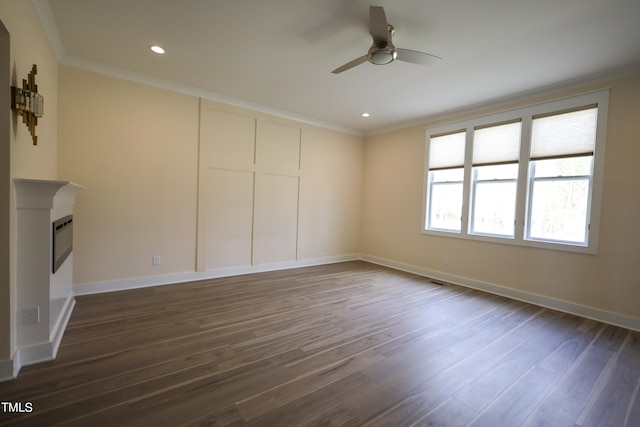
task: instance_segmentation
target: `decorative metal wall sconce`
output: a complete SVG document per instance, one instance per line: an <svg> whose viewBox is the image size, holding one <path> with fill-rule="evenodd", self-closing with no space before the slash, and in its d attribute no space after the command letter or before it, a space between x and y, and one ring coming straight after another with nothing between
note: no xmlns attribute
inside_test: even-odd
<svg viewBox="0 0 640 427"><path fill-rule="evenodd" d="M12 99L12 109L23 118L23 123L26 123L33 140L33 145L37 145L37 137L35 133L35 128L37 124L37 119L43 116L44 100L42 96L37 93L38 88L35 82L35 76L37 73L37 66L34 64L31 71L28 75L28 79L23 79L22 84L23 88L11 87Z"/></svg>

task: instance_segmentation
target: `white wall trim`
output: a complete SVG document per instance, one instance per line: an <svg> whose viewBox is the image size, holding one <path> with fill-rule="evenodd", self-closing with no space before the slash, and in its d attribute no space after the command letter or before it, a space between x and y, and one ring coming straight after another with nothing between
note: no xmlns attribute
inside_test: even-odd
<svg viewBox="0 0 640 427"><path fill-rule="evenodd" d="M640 332L640 319L600 309L523 291L473 279L454 275L382 258L367 255L363 255L361 259L368 262L395 269L412 273L439 281L475 289L544 307L622 327Z"/></svg>
<svg viewBox="0 0 640 427"><path fill-rule="evenodd" d="M52 358L56 357L61 341L72 313L74 307L76 302L72 292L68 297L60 314L56 322L51 331L50 336L50 341L52 345Z"/></svg>
<svg viewBox="0 0 640 427"><path fill-rule="evenodd" d="M3 382L15 379L17 377L21 367L17 357L12 358L14 359L4 360L0 360L0 383Z"/></svg>
<svg viewBox="0 0 640 427"><path fill-rule="evenodd" d="M80 284L74 284L74 295L85 295L108 292L135 289L156 286L211 279L270 271L281 270L303 267L336 263L349 261L360 260L361 258L360 254L345 255L326 257L256 265L225 268L211 270L204 272L189 272L157 276L144 277L127 279Z"/></svg>
<svg viewBox="0 0 640 427"><path fill-rule="evenodd" d="M17 358L17 362L21 367L52 360L54 359L53 352L53 343L48 341L17 349L15 358Z"/></svg>
<svg viewBox="0 0 640 427"><path fill-rule="evenodd" d="M37 344L25 347L21 347L16 350L13 359L0 361L0 382L12 380L17 377L22 366L30 365L55 359L63 336L75 304L75 299L71 293L66 301L59 317L50 334L50 341Z"/></svg>
<svg viewBox="0 0 640 427"><path fill-rule="evenodd" d="M57 26L50 4L49 0L32 0L33 6L37 14L42 26L50 45L58 61L60 61L65 55L65 50Z"/></svg>

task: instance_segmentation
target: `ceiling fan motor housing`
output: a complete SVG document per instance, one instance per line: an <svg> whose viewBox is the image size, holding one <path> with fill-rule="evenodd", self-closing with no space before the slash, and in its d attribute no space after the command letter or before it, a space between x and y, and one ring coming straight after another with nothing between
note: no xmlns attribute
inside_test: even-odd
<svg viewBox="0 0 640 427"><path fill-rule="evenodd" d="M386 43L374 43L369 50L367 56L367 60L371 63L377 65L385 65L390 63L396 59L397 55L396 49L392 42L392 37L395 32L395 28L391 25L387 24L388 34L388 38Z"/></svg>
<svg viewBox="0 0 640 427"><path fill-rule="evenodd" d="M374 45L369 49L367 57L368 61L373 64L380 65L384 65L389 63L396 59L397 53L394 46L390 44L386 46L381 48Z"/></svg>

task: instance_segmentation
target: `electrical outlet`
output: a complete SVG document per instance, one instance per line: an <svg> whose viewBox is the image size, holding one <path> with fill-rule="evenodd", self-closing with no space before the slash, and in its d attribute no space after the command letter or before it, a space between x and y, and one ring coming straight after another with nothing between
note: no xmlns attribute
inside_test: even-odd
<svg viewBox="0 0 640 427"><path fill-rule="evenodd" d="M449 258L450 257L446 256L443 259L443 264L445 265L449 265Z"/></svg>
<svg viewBox="0 0 640 427"><path fill-rule="evenodd" d="M29 308L23 309L22 314L23 325L34 325L40 323L40 307Z"/></svg>
<svg viewBox="0 0 640 427"><path fill-rule="evenodd" d="M155 265L160 265L160 256L153 256L152 259L152 265L157 266Z"/></svg>

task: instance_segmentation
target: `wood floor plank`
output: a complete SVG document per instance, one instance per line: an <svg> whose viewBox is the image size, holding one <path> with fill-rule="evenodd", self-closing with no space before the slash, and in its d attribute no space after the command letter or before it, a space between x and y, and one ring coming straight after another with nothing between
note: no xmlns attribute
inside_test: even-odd
<svg viewBox="0 0 640 427"><path fill-rule="evenodd" d="M237 406L245 420L249 421L259 416L308 394L318 388L326 386L379 361L385 358L372 350L370 350L340 361L324 369L299 377L258 394L236 402Z"/></svg>
<svg viewBox="0 0 640 427"><path fill-rule="evenodd" d="M223 360L232 356L233 350L227 345L213 339L204 339L180 346L174 346L169 342L162 342L155 345L124 350L120 352L107 354L102 357L88 360L82 360L68 365L61 365L60 369L51 368L46 370L28 371L21 376L21 381L9 383L7 387L13 396L18 399L35 398L41 395L46 396L55 393L61 389L66 389L94 383L96 388L100 388L99 381L107 379L111 380L123 374L129 379L136 375L138 370L147 370L157 365L168 372L181 369L177 361L185 359L185 363L197 364L198 360L205 356L209 360ZM65 370L65 376L60 375L61 370Z"/></svg>
<svg viewBox="0 0 640 427"><path fill-rule="evenodd" d="M373 404L363 405L355 398L351 401L347 400L346 404L361 418L366 420L364 426L380 426L409 425L422 419L433 410L451 397L453 392L460 387L460 377L437 374L426 381L420 384L410 392L397 384L381 384L366 397ZM385 397L389 397L385 404ZM433 386L436 382L438 386Z"/></svg>
<svg viewBox="0 0 640 427"><path fill-rule="evenodd" d="M573 316L564 316L553 324L554 328L544 328L500 359L486 372L455 393L455 398L478 411L484 410L493 400L507 389L533 366L543 359L564 341L565 336L575 331L581 320Z"/></svg>
<svg viewBox="0 0 640 427"><path fill-rule="evenodd" d="M558 378L558 374L537 366L530 369L502 394L492 401L486 409L481 411L478 415L469 425L473 427L506 425L504 426L519 426L527 417L553 386Z"/></svg>
<svg viewBox="0 0 640 427"><path fill-rule="evenodd" d="M640 377L637 383L627 411L624 424L627 426L631 426L633 422L640 420Z"/></svg>
<svg viewBox="0 0 640 427"><path fill-rule="evenodd" d="M578 424L584 427L609 426L623 425L634 404L634 398L637 393L637 385L640 380L640 367L638 363L638 347L636 335L620 328L615 328L620 330L616 335L626 337L618 354L609 360L609 364L605 369L599 379L600 385L596 384L594 398L587 406L578 420ZM618 344L623 338L615 340ZM615 347L608 346L609 350Z"/></svg>
<svg viewBox="0 0 640 427"><path fill-rule="evenodd" d="M558 383L525 421L524 426L538 426L571 425L576 421L594 390L599 377L615 353L600 346L590 345L575 359L573 364L567 367L566 372Z"/></svg>
<svg viewBox="0 0 640 427"><path fill-rule="evenodd" d="M476 329L470 328L466 334L458 329L465 329L459 325L455 328L446 331L446 336L434 336L431 341L407 344L402 352L394 352L384 361L363 371L384 386L364 391L366 397L362 399L355 397L346 400L345 404L361 419L365 420L372 425L398 425L418 419L442 402L464 384L464 378L458 375L453 375L443 378L441 374L470 355L477 353ZM492 321L502 328L487 327L487 332L483 337L485 344L493 342L511 328L516 328L518 321L511 324L503 319L506 313L519 313L526 305L514 304L515 309L503 310L497 318L493 312L488 314L476 324L490 326L484 321ZM377 402L380 397L386 395L380 393L380 388L395 389L398 384L406 392L395 392L393 397L386 396L387 404L361 405L360 401ZM411 360L416 356L420 358L419 363ZM523 318L530 318L532 313L527 313Z"/></svg>
<svg viewBox="0 0 640 427"><path fill-rule="evenodd" d="M640 426L640 333L451 284L436 284L426 278L364 262L356 261L208 280L79 297L55 361L23 367L18 380L0 383L0 401L32 403L32 413L0 412L0 426L274 426L338 425L359 426L460 425L584 427L593 425Z"/></svg>
<svg viewBox="0 0 640 427"><path fill-rule="evenodd" d="M247 426L255 427L270 426L328 425L360 425L361 423L356 417L341 404L342 400L352 394L356 394L364 387L370 385L370 380L359 372L355 372L325 386L316 388L308 394L279 407L275 407L260 417L248 422Z"/></svg>
<svg viewBox="0 0 640 427"><path fill-rule="evenodd" d="M427 427L438 426L459 427L466 426L475 416L477 412L453 398L449 398L435 409L427 414L423 418L410 425L417 427L423 426Z"/></svg>
<svg viewBox="0 0 640 427"><path fill-rule="evenodd" d="M450 362L448 367L413 389L410 395L395 405L381 412L366 424L377 425L398 425L416 422L442 403L470 381L486 371L503 354L507 353L531 337L533 333L543 327L552 320L545 310L528 306L516 313L522 316L523 323L515 323L496 339L482 348L475 349L467 346L467 353L450 353L444 358Z"/></svg>
<svg viewBox="0 0 640 427"><path fill-rule="evenodd" d="M187 422L182 425L185 427L203 427L242 426L246 425L235 405L229 405L229 406L220 410L214 411L211 412L201 418L197 419L190 418Z"/></svg>
<svg viewBox="0 0 640 427"><path fill-rule="evenodd" d="M103 373L98 379L91 381L83 381L73 375L67 378L73 379L66 384L60 383L55 387L59 390L64 389L65 393L58 393L53 388L49 393L37 395L28 389L22 398L15 396L19 399L29 399L38 409L38 413L68 406L73 402L82 402L90 398L100 398L104 395L105 391L125 389L158 378L182 371L191 370L199 366L204 365L211 368L211 362L218 358L221 350L225 351L226 349L217 348L212 350L186 356L160 363L109 375ZM100 372L99 367L95 367L90 370ZM188 371L189 376L193 375L193 371ZM71 387L69 383L77 385Z"/></svg>
<svg viewBox="0 0 640 427"><path fill-rule="evenodd" d="M123 395L123 390L118 390L117 394L108 404L107 409L103 409L105 399L95 402L100 405L76 420L79 425L95 425L96 423L106 425L179 425L187 420L218 410L222 410L248 394L268 389L278 384L291 380L292 375L283 368L266 360L259 363L228 371L219 372L203 371L179 379L169 378L159 384L148 383L131 391L133 393ZM83 401L83 407L88 404Z"/></svg>

